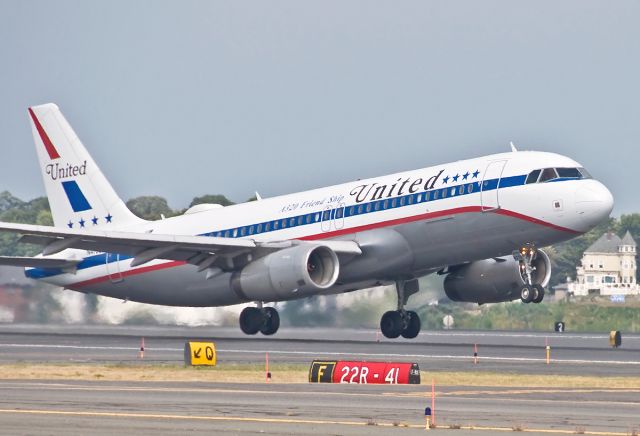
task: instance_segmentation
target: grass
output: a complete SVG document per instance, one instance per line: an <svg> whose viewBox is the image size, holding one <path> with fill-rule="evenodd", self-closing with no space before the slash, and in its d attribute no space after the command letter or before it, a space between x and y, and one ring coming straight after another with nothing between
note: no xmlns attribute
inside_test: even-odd
<svg viewBox="0 0 640 436"><path fill-rule="evenodd" d="M14 363L0 365L0 379L7 380L27 379L58 380L148 381L210 382L215 383L265 383L264 365L259 364L221 364L215 367L187 367L175 364L87 364L69 363L51 364ZM421 372L423 384L429 384L433 377L437 386L510 387L565 388L628 389L640 389L640 377L610 377L512 374L511 373L469 372ZM269 366L272 374L272 383L308 383L308 364L274 364Z"/></svg>

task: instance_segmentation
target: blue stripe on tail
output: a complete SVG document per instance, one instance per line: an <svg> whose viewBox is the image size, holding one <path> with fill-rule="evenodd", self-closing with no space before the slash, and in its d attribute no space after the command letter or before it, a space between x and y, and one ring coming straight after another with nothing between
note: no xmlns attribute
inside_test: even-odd
<svg viewBox="0 0 640 436"><path fill-rule="evenodd" d="M72 180L73 181L65 181L61 183L63 187L74 212L79 212L88 210L92 209L92 208L80 189L76 181Z"/></svg>

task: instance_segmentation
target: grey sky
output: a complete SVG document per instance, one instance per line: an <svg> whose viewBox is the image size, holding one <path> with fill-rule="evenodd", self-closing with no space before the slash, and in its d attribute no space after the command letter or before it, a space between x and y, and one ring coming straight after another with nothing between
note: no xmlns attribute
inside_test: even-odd
<svg viewBox="0 0 640 436"><path fill-rule="evenodd" d="M0 0L0 123L2 167L0 187L26 200L44 194L26 113L27 106L56 101L123 199L150 194L165 196L173 207L185 207L195 195L222 193L239 202L251 196L256 189L269 196L507 150L511 139L521 148L560 152L577 159L610 188L616 199L615 215L640 211L636 201L640 137L640 1L632 1L318 1L16 1Z"/></svg>

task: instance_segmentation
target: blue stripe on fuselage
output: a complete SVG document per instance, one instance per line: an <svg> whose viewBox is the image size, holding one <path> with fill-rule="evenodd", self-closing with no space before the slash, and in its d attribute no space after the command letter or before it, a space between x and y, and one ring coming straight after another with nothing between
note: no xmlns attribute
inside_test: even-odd
<svg viewBox="0 0 640 436"><path fill-rule="evenodd" d="M483 181L477 181L464 184L445 186L422 192L381 200L377 200L345 207L343 213L344 218L371 213L428 202L442 200L481 192L480 188L482 183L482 191L494 190L498 188L505 188L524 185L527 175L518 175ZM198 236L212 236L237 238L272 232L299 226L315 224L322 221L322 213L329 212L329 220L334 219L338 209L343 208L335 208L330 211L316 212L233 228L204 233ZM84 258L77 266L78 270L104 265L116 261L115 255L107 261L107 256L104 252ZM25 275L30 278L40 279L65 273L60 269L52 269L34 268L25 271ZM252 234L241 234L243 229L247 230L253 228ZM120 255L119 260L125 260L133 257L126 255ZM279 225L275 227L275 222L280 224L284 222L286 227ZM256 231L260 225L261 231ZM230 236L225 236L226 232Z"/></svg>

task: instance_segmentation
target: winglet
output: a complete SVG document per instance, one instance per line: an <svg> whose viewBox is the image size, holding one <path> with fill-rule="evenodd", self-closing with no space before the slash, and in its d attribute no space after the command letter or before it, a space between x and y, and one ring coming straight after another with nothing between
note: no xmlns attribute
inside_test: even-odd
<svg viewBox="0 0 640 436"><path fill-rule="evenodd" d="M515 146L513 142L511 141L510 142L511 151L513 152L517 152L518 151Z"/></svg>

